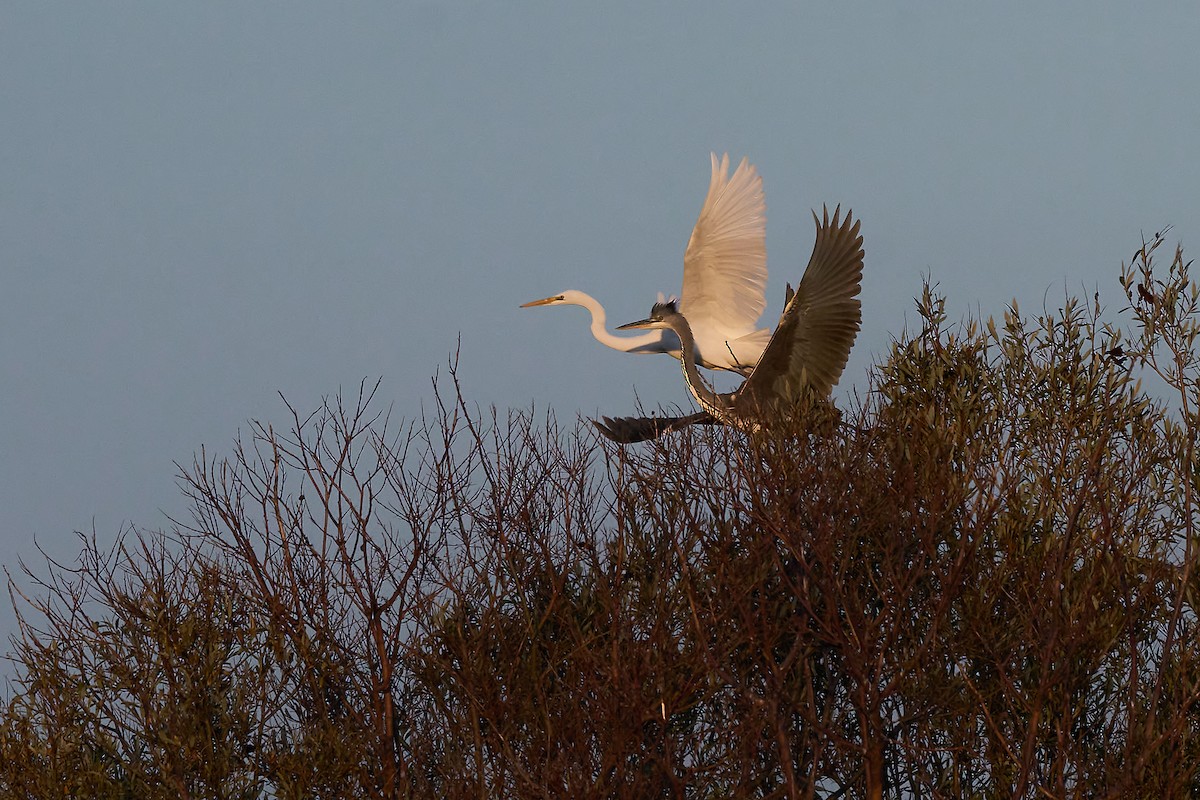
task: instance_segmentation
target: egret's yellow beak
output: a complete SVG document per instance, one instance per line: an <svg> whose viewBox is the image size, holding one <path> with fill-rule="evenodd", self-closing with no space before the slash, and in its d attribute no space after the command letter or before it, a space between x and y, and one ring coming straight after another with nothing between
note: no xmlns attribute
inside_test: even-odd
<svg viewBox="0 0 1200 800"><path fill-rule="evenodd" d="M550 304L561 301L563 299L562 295L553 296L525 303L520 306L522 308L532 307Z"/></svg>

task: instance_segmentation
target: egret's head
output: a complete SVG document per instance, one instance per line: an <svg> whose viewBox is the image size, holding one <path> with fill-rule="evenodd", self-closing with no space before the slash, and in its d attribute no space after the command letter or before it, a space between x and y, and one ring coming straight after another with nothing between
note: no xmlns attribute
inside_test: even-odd
<svg viewBox="0 0 1200 800"><path fill-rule="evenodd" d="M582 300L583 294L575 290L568 290L559 294L541 299L528 302L521 305L522 308L542 306L563 305L583 305Z"/></svg>
<svg viewBox="0 0 1200 800"><path fill-rule="evenodd" d="M618 326L617 330L630 329L665 329L670 328L666 321L670 317L678 315L677 302L673 299L655 303L652 308L651 315L643 320Z"/></svg>

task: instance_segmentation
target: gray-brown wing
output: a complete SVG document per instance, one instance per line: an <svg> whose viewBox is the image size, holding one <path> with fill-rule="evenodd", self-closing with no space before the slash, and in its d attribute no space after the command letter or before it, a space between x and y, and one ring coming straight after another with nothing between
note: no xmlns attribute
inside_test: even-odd
<svg viewBox="0 0 1200 800"><path fill-rule="evenodd" d="M634 417L616 418L602 417L603 422L592 420L592 424L608 439L623 444L628 444L651 440L670 432L694 424L719 424L716 419L706 412L700 412L695 414L679 417Z"/></svg>
<svg viewBox="0 0 1200 800"><path fill-rule="evenodd" d="M817 227L816 239L809 263L799 285L787 304L771 340L754 370L738 392L772 404L794 402L805 384L823 396L829 393L842 374L861 323L861 304L859 300L864 253L859 221L853 220L851 211L841 221L839 205L831 221L826 207L821 220L813 214Z"/></svg>

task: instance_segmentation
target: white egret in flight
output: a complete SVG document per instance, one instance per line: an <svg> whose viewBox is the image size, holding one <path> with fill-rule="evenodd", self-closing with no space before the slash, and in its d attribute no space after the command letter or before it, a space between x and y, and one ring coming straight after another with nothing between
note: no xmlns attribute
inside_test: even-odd
<svg viewBox="0 0 1200 800"><path fill-rule="evenodd" d="M789 298L778 325L756 366L737 391L718 395L707 386L695 366L694 343L689 318L672 302L654 304L650 318L617 329L670 329L680 340L685 381L703 412L682 417L618 418L594 423L605 436L622 444L643 441L691 424L724 424L750 431L757 430L764 415L793 407L804 390L827 396L843 372L861 322L860 290L864 255L858 221L853 221L850 213L839 223L840 207L830 219L826 208L823 221L818 219L816 240L810 260L797 290Z"/></svg>
<svg viewBox="0 0 1200 800"><path fill-rule="evenodd" d="M757 329L757 322L766 307L765 292L767 277L765 238L765 208L761 176L744 158L730 178L728 154L719 159L711 154L712 172L708 193L684 254L684 272L680 308L687 316L694 341L694 362L700 366L749 374L770 339L770 329ZM680 359L682 348L674 332L664 329L633 337L615 336L607 330L605 308L587 293L571 289L557 295L526 303L522 307L557 305L579 305L590 311L592 336L608 347L629 353L666 353Z"/></svg>

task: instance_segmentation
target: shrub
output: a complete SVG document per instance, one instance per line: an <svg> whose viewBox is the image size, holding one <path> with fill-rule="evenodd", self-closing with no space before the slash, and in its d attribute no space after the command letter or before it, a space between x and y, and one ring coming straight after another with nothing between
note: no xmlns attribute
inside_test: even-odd
<svg viewBox="0 0 1200 800"><path fill-rule="evenodd" d="M129 530L107 551L87 536L77 565L50 563L12 583L21 620L0 741L0 791L16 797L786 797L1183 796L1200 792L1200 649L1196 613L1197 290L1179 249L1161 278L1153 270L1161 233L1122 271L1128 325L1105 324L1100 303L1070 298L1030 320L1011 307L1002 321L948 326L941 301L927 286L918 302L921 330L895 341L864 394L839 411L816 399L757 435L699 427L625 450L597 439L586 425L477 411L462 398L453 366L430 415L396 426L365 384L351 403L335 397L307 416L292 409L287 433L262 423L226 457L199 456L179 473L194 514L166 531Z"/></svg>

